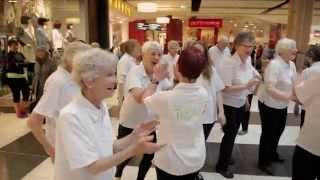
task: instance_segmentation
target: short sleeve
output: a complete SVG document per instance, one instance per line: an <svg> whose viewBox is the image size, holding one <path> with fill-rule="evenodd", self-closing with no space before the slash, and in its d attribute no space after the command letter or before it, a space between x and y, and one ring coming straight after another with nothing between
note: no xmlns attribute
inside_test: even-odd
<svg viewBox="0 0 320 180"><path fill-rule="evenodd" d="M126 85L128 91L129 91L134 88L143 88L143 86L141 78L142 78L140 74L138 74L138 69L134 68L132 69L131 69L127 77L127 82L126 80L127 85L127 87Z"/></svg>
<svg viewBox="0 0 320 180"><path fill-rule="evenodd" d="M318 77L316 78L314 78L304 81L296 87L296 94L300 102L303 104L313 98L314 96L319 95L320 95L320 90L319 92L320 86L320 78Z"/></svg>
<svg viewBox="0 0 320 180"><path fill-rule="evenodd" d="M234 74L234 68L232 64L233 63L228 62L224 62L222 65L221 69L224 69L218 73L220 73L221 80L223 81L223 82L225 86L232 86L232 81L234 77L233 78Z"/></svg>
<svg viewBox="0 0 320 180"><path fill-rule="evenodd" d="M164 104L165 99L164 96L164 92L158 92L154 94L153 95L148 97L144 99L144 103L149 110L156 113L157 114L161 113L160 112L159 108L162 107L167 107Z"/></svg>
<svg viewBox="0 0 320 180"><path fill-rule="evenodd" d="M67 161L69 165L71 170L82 168L87 166L98 160L99 157L96 149L97 149L92 140L92 137L88 136L88 131L85 126L81 124L79 120L76 116L69 113L62 113L58 120L56 132L59 134L63 149Z"/></svg>
<svg viewBox="0 0 320 180"><path fill-rule="evenodd" d="M219 75L216 70L213 70L214 74L213 72L213 83L214 81L213 85L215 86L216 92L218 92L224 89L225 87L224 83L221 79Z"/></svg>
<svg viewBox="0 0 320 180"><path fill-rule="evenodd" d="M47 117L52 118L58 118L59 111L60 111L59 107L59 103L58 100L61 95L61 88L59 88L59 85L54 83L56 81L51 81L49 77L45 84L43 94L40 99L33 111L34 112Z"/></svg>
<svg viewBox="0 0 320 180"><path fill-rule="evenodd" d="M266 83L275 83L279 80L278 79L280 72L279 73L280 69L275 63L271 61L269 65L266 69L265 75L264 79Z"/></svg>
<svg viewBox="0 0 320 180"><path fill-rule="evenodd" d="M126 63L125 59L121 59L118 64L117 69L117 79L118 83L123 83L121 84L125 83L126 79L126 77L128 73L127 70L128 72L128 63Z"/></svg>

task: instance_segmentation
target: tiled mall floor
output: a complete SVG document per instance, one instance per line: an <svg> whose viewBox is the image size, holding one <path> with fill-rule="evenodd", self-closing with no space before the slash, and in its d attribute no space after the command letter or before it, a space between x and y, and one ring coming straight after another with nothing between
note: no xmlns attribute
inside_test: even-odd
<svg viewBox="0 0 320 180"><path fill-rule="evenodd" d="M53 179L53 167L51 162L47 157L39 145L32 136L26 125L26 119L17 119L13 113L0 113L0 180L49 180ZM274 164L273 168L276 176L267 176L256 167L258 147L261 130L259 115L257 112L256 99L254 99L253 107L251 109L251 117L249 129L249 133L243 136L238 136L236 140L236 144L233 151L233 156L236 162L231 168L236 174L234 180L289 180L291 173L291 160L294 147L294 141L299 132L299 117L295 117L292 113L292 105L290 105L287 125L285 131L280 140L279 153L287 160L282 164ZM207 143L207 157L206 164L201 172L206 180L220 180L225 179L220 175L215 173L214 166L217 160L219 149L219 144L223 135L220 126L216 125L212 131ZM123 180L135 180L137 172L137 161L131 163L125 170ZM154 169L151 169L147 175L146 180L155 180L156 178ZM112 122L115 134L118 124L117 117L113 117ZM115 98L107 100L108 107L115 105Z"/></svg>

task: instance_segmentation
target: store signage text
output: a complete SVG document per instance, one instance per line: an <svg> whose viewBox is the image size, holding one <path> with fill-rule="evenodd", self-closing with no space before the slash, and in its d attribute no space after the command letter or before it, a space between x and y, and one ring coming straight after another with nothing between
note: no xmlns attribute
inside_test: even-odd
<svg viewBox="0 0 320 180"><path fill-rule="evenodd" d="M221 28L223 24L223 20L221 19L189 19L189 27L208 27L217 28Z"/></svg>
<svg viewBox="0 0 320 180"><path fill-rule="evenodd" d="M134 8L130 5L127 3L123 2L123 0L109 0L109 2L110 6L114 8L119 11L125 15L129 17L133 15L134 11Z"/></svg>

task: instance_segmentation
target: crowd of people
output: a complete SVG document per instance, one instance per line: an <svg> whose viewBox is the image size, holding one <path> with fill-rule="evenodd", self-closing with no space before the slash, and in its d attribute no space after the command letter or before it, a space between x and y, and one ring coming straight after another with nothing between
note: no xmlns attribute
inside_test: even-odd
<svg viewBox="0 0 320 180"><path fill-rule="evenodd" d="M80 41L74 41L66 44L56 43L53 47L55 52L63 46L64 52L59 62L53 61L47 38L37 39L35 75L32 91L35 95L35 101L27 124L54 164L56 180L76 179L81 180L101 179L105 180L120 179L126 166L133 157L141 155L137 180L143 180L151 166L155 167L158 180L180 179L185 180L203 179L199 172L204 165L206 157L206 142L215 124L220 123L224 135L221 141L219 155L215 171L227 178L233 178L233 173L228 167L236 162L232 156L233 149L237 135L245 135L248 131L252 98L256 93L259 85L264 87L259 89L258 104L261 121L261 132L257 164L259 169L269 175L274 175L272 167L275 162L285 161L277 151L279 140L286 126L288 103L292 101L303 105L305 117L297 142L293 158L292 180L314 180L320 177L320 147L318 130L320 126L318 119L320 115L316 108L320 105L320 65L320 45L313 45L306 54L310 58L312 66L304 70L301 76L297 74L294 62L297 52L296 42L285 37L277 42L273 59L269 63L263 72L257 70L252 58L261 59L263 55L262 47L257 48L257 52L252 56L256 38L250 32L241 32L234 38L232 50L227 47L230 43L226 37L221 37L215 46L209 48L200 41L187 41L182 49L177 41L168 41L168 53L164 55L162 47L155 41L148 41L141 46L138 41L131 39L124 43L120 59L110 52L100 49L97 43L90 45ZM6 71L8 83L12 91L16 112L19 117L25 117L30 94L27 75L24 71L26 58L23 53L18 51L19 40L11 39L8 43L10 50L8 54L8 67ZM104 102L105 98L111 97L116 89L120 108L117 137L113 139L111 120L108 109ZM58 36L61 25L55 24L52 34L57 39L66 39ZM45 35L42 29L47 21L39 18L39 33Z"/></svg>

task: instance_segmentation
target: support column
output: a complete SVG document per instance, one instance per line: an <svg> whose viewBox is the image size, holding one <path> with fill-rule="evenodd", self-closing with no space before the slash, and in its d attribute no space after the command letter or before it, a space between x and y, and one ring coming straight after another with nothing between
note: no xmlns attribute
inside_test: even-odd
<svg viewBox="0 0 320 180"><path fill-rule="evenodd" d="M89 37L89 42L98 42L103 49L109 48L109 5L108 0L91 0L88 4L88 17Z"/></svg>
<svg viewBox="0 0 320 180"><path fill-rule="evenodd" d="M297 47L299 52L296 59L296 65L298 70L302 70L303 69L304 59L305 57L304 52L308 49L308 45L309 41L313 14L313 8L314 0L291 0L289 6L288 28L288 37L294 39L297 43Z"/></svg>
<svg viewBox="0 0 320 180"><path fill-rule="evenodd" d="M214 34L213 41L214 45L217 44L219 35L219 28L214 28Z"/></svg>

